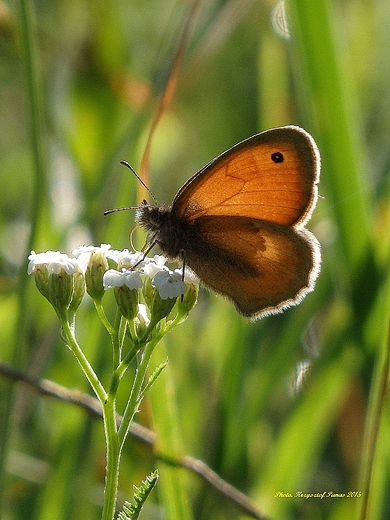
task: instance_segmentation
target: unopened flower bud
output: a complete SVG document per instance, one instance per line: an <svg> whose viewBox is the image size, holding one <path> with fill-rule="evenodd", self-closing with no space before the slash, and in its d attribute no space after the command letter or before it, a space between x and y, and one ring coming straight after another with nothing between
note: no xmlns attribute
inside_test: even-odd
<svg viewBox="0 0 390 520"><path fill-rule="evenodd" d="M108 263L105 254L101 251L97 250L91 252L90 257L85 274L86 289L91 298L100 302L104 294L103 277L104 273L109 269Z"/></svg>
<svg viewBox="0 0 390 520"><path fill-rule="evenodd" d="M50 294L49 279L50 277L47 266L48 265L42 264L35 266L34 272L34 276L36 285L38 289L43 296L50 301Z"/></svg>
<svg viewBox="0 0 390 520"><path fill-rule="evenodd" d="M39 290L49 301L57 311L62 313L67 310L72 299L74 287L74 275L80 271L80 269L75 259L70 258L65 254L55 251L49 251L37 254L33 250L29 256L28 274L34 273L37 286Z"/></svg>
<svg viewBox="0 0 390 520"><path fill-rule="evenodd" d="M55 309L60 311L67 310L71 301L73 293L74 285L74 274L69 274L64 270L62 270L58 273L51 273L49 279L50 301Z"/></svg>
<svg viewBox="0 0 390 520"><path fill-rule="evenodd" d="M85 287L86 287L84 274L80 268L74 275L74 288L72 298L69 307L69 311L74 313L80 305L85 293Z"/></svg>
<svg viewBox="0 0 390 520"><path fill-rule="evenodd" d="M143 285L142 289L142 293L146 304L150 310L153 304L154 294L155 294L156 290L152 285L152 281L150 278L146 278Z"/></svg>
<svg viewBox="0 0 390 520"><path fill-rule="evenodd" d="M142 280L138 272L129 270L125 270L121 272L113 269L108 269L103 276L103 284L106 289L113 287L118 307L122 315L129 320L133 320L138 312L138 299L139 301L138 289L142 287Z"/></svg>
<svg viewBox="0 0 390 520"><path fill-rule="evenodd" d="M123 285L114 288L114 292L118 307L122 315L128 320L133 320L137 316L138 310L138 300L139 302L138 290L134 289L130 289L127 285Z"/></svg>
<svg viewBox="0 0 390 520"><path fill-rule="evenodd" d="M155 323L159 322L163 318L167 317L173 308L176 302L177 297L171 298L162 299L157 289L155 289L152 300L149 305L150 312L151 316L151 322Z"/></svg>
<svg viewBox="0 0 390 520"><path fill-rule="evenodd" d="M193 307L194 307L197 301L197 297L199 292L199 285L186 283L187 289L183 296L178 299L178 306L177 304L178 313L181 317L185 318Z"/></svg>

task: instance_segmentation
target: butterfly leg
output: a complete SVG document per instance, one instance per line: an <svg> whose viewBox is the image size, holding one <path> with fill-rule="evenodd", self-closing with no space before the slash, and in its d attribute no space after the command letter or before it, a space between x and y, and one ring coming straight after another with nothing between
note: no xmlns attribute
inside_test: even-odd
<svg viewBox="0 0 390 520"><path fill-rule="evenodd" d="M144 251L147 245L147 241L145 244L142 248L141 251L143 254L142 258L134 265L131 268L131 270L133 270L144 261L144 260L153 247L157 244L157 241L155 241L151 244L150 244L148 248Z"/></svg>

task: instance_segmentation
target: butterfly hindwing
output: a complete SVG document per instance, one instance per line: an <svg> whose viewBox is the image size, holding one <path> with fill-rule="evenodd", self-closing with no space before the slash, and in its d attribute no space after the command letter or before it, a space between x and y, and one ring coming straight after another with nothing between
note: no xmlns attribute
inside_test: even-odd
<svg viewBox="0 0 390 520"><path fill-rule="evenodd" d="M187 265L196 272L205 285L231 299L242 314L248 316L257 316L278 311L299 301L312 289L318 270L319 245L314 236L307 230L295 231L288 227L244 217L222 217L204 217L197 219L185 245L185 260ZM190 238L192 233L201 238L193 243Z"/></svg>

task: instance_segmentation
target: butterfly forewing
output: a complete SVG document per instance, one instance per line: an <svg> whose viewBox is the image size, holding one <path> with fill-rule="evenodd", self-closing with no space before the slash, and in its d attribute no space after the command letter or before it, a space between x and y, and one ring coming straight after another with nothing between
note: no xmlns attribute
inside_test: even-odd
<svg viewBox="0 0 390 520"><path fill-rule="evenodd" d="M271 130L256 135L238 144L209 163L186 183L175 197L172 208L173 212L188 220L192 220L202 216L226 215L231 216L237 215L254 218L285 225L304 224L310 216L317 197L317 187L319 167L319 158L314 142L309 134L297 127L290 126Z"/></svg>

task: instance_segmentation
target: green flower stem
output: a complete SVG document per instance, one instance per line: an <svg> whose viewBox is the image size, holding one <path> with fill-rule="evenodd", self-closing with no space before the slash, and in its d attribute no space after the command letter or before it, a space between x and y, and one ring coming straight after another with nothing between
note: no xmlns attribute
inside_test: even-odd
<svg viewBox="0 0 390 520"><path fill-rule="evenodd" d="M95 308L98 314L98 315L104 326L110 335L113 336L117 335L117 329L114 328L109 321L106 316L100 299L99 301L95 299L94 302Z"/></svg>
<svg viewBox="0 0 390 520"><path fill-rule="evenodd" d="M126 438L129 426L138 408L139 400L142 390L142 385L144 380L151 356L159 340L160 339L153 339L146 344L141 360L137 368L134 381L128 401L123 416L121 424L118 431L118 438L120 449L121 449Z"/></svg>
<svg viewBox="0 0 390 520"><path fill-rule="evenodd" d="M166 324L165 327L162 327L159 334L159 340L179 324L186 319L187 315L177 315L173 320L169 320Z"/></svg>
<svg viewBox="0 0 390 520"><path fill-rule="evenodd" d="M124 330L122 330L122 325L124 321L124 326L126 326L125 320L123 320L121 315L119 311L116 313L114 326L113 327L107 318L100 300L94 300L94 305L99 317L107 331L110 334L112 343L113 351L113 365L114 371L121 362L121 346L123 342L124 334Z"/></svg>
<svg viewBox="0 0 390 520"><path fill-rule="evenodd" d="M102 516L102 520L114 520L117 495L120 460L120 446L118 440L118 435L116 421L116 393L110 392L105 403L103 405L103 414L104 428L106 443L106 475L104 495L104 500Z"/></svg>
<svg viewBox="0 0 390 520"><path fill-rule="evenodd" d="M80 365L92 388L104 409L104 404L107 399L107 394L105 390L93 369L80 347L73 333L73 331L67 319L59 314L63 331L69 346Z"/></svg>
<svg viewBox="0 0 390 520"><path fill-rule="evenodd" d="M127 368L129 360L127 355L125 360L119 365L113 375L107 400L103 407L103 414L104 426L107 449L107 461L104 503L102 516L102 520L111 520L114 518L117 495L118 482L121 452L128 430L129 425L135 414L138 408L139 400L142 393L142 386L149 363L150 359L158 340L153 340L146 344L141 361L137 369L133 385L123 417L122 422L118 430L116 424L116 413L115 402L117 389L121 378ZM139 352L139 346L135 346L130 352L133 358L138 350Z"/></svg>
<svg viewBox="0 0 390 520"><path fill-rule="evenodd" d="M126 371L129 365L136 355L140 348L138 343L135 343L128 352L123 360L118 366L115 372L118 378L121 379L124 374Z"/></svg>
<svg viewBox="0 0 390 520"><path fill-rule="evenodd" d="M115 513L119 472L120 458L120 452L117 432L116 419L116 393L119 381L116 374L114 374L113 381L115 380L117 384L112 384L108 395L90 364L79 346L68 321L64 316L60 316L63 330L69 346L75 356L95 393L102 405L105 438L106 440L106 476L102 520L113 520ZM112 335L113 342L118 339L118 334L114 331ZM119 348L113 350L119 352Z"/></svg>
<svg viewBox="0 0 390 520"><path fill-rule="evenodd" d="M131 320L127 322L127 323L131 338L137 338L137 333L134 320Z"/></svg>

